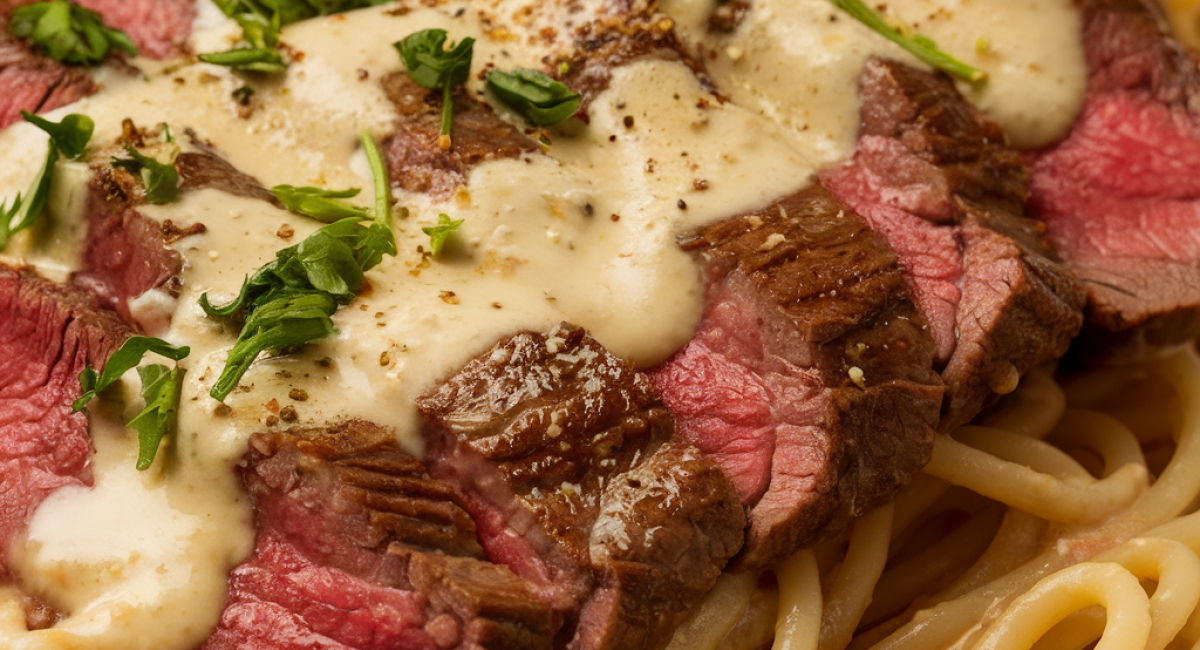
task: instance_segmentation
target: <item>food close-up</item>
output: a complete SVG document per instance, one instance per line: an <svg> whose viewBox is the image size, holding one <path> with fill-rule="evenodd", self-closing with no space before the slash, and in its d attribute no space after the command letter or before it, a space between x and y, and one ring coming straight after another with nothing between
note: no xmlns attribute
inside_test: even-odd
<svg viewBox="0 0 1200 650"><path fill-rule="evenodd" d="M1014 649L1189 650L1200 646L1200 34L1200 1L1177 0L0 0L0 650L839 650Z"/></svg>

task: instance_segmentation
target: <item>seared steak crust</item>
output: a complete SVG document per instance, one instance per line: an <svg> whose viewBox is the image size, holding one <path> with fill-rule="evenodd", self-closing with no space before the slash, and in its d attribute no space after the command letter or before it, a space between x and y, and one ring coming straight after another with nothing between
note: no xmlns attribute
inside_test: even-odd
<svg viewBox="0 0 1200 650"><path fill-rule="evenodd" d="M941 381L932 369L934 348L923 319L909 298L895 255L862 219L836 201L821 185L817 184L766 208L712 225L684 239L684 247L696 253L708 275L707 308L696 337L652 376L678 421L680 433L732 477L742 502L751 510L747 545L739 559L741 566L763 566L840 529L849 519L882 504L928 461L942 395Z"/></svg>
<svg viewBox="0 0 1200 650"><path fill-rule="evenodd" d="M472 496L468 504L481 528L481 540L488 554L539 585L548 602L571 613L558 641L570 648L655 648L664 643L681 617L714 582L722 567L741 545L745 517L727 478L688 445L670 441L672 423L648 379L609 353L582 329L563 325L547 334L524 332L499 343L416 403L432 434L431 461L435 475L447 476ZM655 600L663 593L673 594L668 601Z"/></svg>
<svg viewBox="0 0 1200 650"><path fill-rule="evenodd" d="M928 319L938 346L938 362L948 390L940 426L944 430L967 422L990 400L1015 388L1019 375L1034 366L1060 357L1082 324L1083 294L1073 274L1064 267L1043 240L1041 224L1023 214L1028 174L1022 157L1006 145L1001 127L985 118L959 95L948 78L889 61L871 60L861 77L862 131L854 158L820 175L836 196L865 217L896 251L919 308Z"/></svg>
<svg viewBox="0 0 1200 650"><path fill-rule="evenodd" d="M247 638L278 648L311 647L392 648L549 648L559 621L523 580L506 567L483 560L474 525L451 485L431 478L421 463L399 449L390 431L363 421L350 421L325 429L306 428L255 434L242 465L243 478L256 506L259 533L254 557L234 571L230 586L230 603L205 650L241 647Z"/></svg>
<svg viewBox="0 0 1200 650"><path fill-rule="evenodd" d="M1115 352L1183 341L1200 334L1200 218L1196 203L1200 194L1200 75L1195 57L1161 31L1163 23L1156 3L1133 0L1090 0L1083 3L1084 41L1089 71L1087 98L1081 115L1066 140L1034 156L1031 204L1034 214L1046 222L1047 235L1068 265L1082 278L1088 295L1087 336L1082 337L1086 355L1100 358Z"/></svg>
<svg viewBox="0 0 1200 650"><path fill-rule="evenodd" d="M452 135L453 147L443 150L438 143L442 111L442 93L418 86L405 71L389 74L382 82L383 89L400 114L395 133L383 142L383 150L388 162L393 185L412 192L426 192L437 199L445 199L465 185L470 168L486 160L517 157L537 150L537 143L497 116L490 106L474 98L462 86L455 91Z"/></svg>

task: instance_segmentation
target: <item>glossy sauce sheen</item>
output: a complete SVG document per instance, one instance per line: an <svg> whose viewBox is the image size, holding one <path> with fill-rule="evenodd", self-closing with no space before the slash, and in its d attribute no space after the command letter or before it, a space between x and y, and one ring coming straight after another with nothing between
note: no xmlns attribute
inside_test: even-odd
<svg viewBox="0 0 1200 650"><path fill-rule="evenodd" d="M664 2L689 44L715 50L710 72L732 101L721 105L681 63L647 59L616 70L610 88L591 104L589 126L573 121L553 130L546 152L481 164L471 172L468 187L444 203L401 192L395 197L411 214L395 222L399 253L368 274L371 290L333 316L339 332L293 355L258 361L222 408L207 395L236 336L202 314L196 299L206 290L218 305L232 299L245 276L321 225L260 202L208 190L184 193L178 203L141 208L147 217L207 225L207 232L175 243L186 260L178 301L156 292L134 301L133 310L147 325L172 319L160 336L190 348L177 435L148 472L135 472L136 441L113 408L93 408L96 488L57 492L37 511L27 539L15 555L24 584L70 614L53 630L26 633L16 596L0 592L0 644L7 648L190 649L203 641L221 613L227 572L248 554L252 544L251 512L232 468L245 451L247 437L286 407L295 408L296 424L320 424L355 415L391 427L406 450L421 452L412 399L499 338L522 328L546 330L563 319L587 328L608 348L644 367L661 362L688 340L700 317L703 290L698 270L674 242L677 234L714 219L749 211L803 187L814 170L852 152L859 112L853 85L868 55L908 56L820 0L760 0L739 31L725 37L706 33L707 0ZM508 38L583 17L551 2L545 19L484 33L481 12L503 25L521 2L479 1L457 19L458 3L391 16L383 6L287 27L282 39L305 56L280 81L256 82L258 108L248 120L239 118L229 95L244 82L222 68L195 63L170 71L145 61L145 79L104 70L105 92L59 111L89 114L97 123L94 145L113 141L125 116L145 128L166 121L177 134L190 126L238 167L268 185L282 184L364 188L356 202L372 206L370 173L357 143L360 128L385 138L397 116L377 82L402 66L391 43L422 28L441 27L454 39L476 37L474 67L539 67L542 57L565 51L571 29L549 42ZM987 86L963 89L1021 144L1043 144L1068 128L1082 100L1084 74L1077 17L1067 0L903 1L889 3L890 10L993 76ZM14 241L7 252L62 280L79 256L86 167L78 163L58 164L48 228ZM0 196L9 197L26 186L44 153L44 135L26 124L0 131ZM227 49L238 31L206 0L201 0L193 43L198 52ZM465 222L442 258L425 260L428 237L420 231L442 212ZM126 418L140 408L135 382L126 379ZM979 36L987 36L991 50L974 49ZM469 88L483 89L473 73Z"/></svg>

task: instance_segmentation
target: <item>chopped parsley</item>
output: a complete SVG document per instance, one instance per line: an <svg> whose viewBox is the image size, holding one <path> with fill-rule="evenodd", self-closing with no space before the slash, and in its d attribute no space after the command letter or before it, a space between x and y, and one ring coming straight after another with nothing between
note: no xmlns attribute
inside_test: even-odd
<svg viewBox="0 0 1200 650"><path fill-rule="evenodd" d="M453 220L447 215L443 213L438 215L438 223L434 226L422 227L422 231L430 237L431 251L434 256L439 255L450 237L465 220Z"/></svg>

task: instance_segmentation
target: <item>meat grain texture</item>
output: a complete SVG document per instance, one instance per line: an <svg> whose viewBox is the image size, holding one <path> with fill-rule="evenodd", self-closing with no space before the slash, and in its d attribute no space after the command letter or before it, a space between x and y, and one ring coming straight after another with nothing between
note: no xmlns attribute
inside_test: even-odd
<svg viewBox="0 0 1200 650"><path fill-rule="evenodd" d="M1086 105L1067 139L1033 157L1031 207L1034 215L1045 221L1047 237L1083 282L1088 295L1087 332L1082 349L1091 358L1134 352L1146 345L1174 343L1200 335L1200 78L1195 57L1161 31L1166 27L1154 3L1137 1L1091 0L1083 3L1084 35L1089 75Z"/></svg>
<svg viewBox="0 0 1200 650"><path fill-rule="evenodd" d="M0 575L4 575L10 543L25 531L36 507L52 492L67 485L91 485L91 446L87 416L81 413L71 414L71 404L80 394L79 374L88 365L101 369L111 353L134 331L86 291L46 280L30 270L14 268L0 263Z"/></svg>

